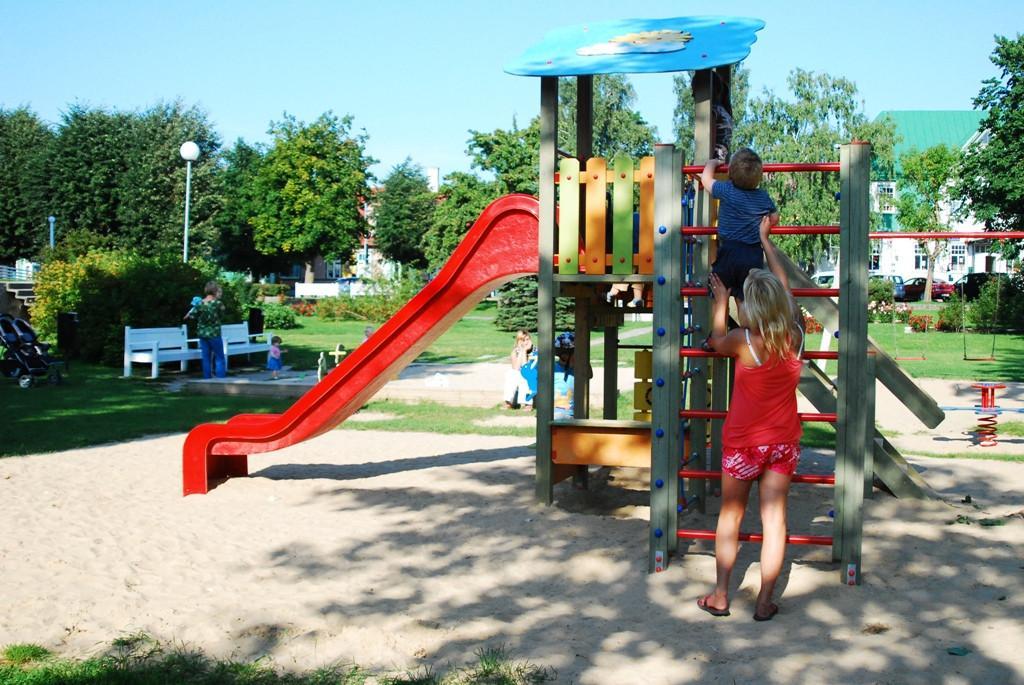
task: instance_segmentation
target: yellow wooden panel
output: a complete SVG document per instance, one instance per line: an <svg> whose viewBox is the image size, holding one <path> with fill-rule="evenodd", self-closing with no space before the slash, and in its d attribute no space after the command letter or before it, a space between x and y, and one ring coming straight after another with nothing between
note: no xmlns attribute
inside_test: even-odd
<svg viewBox="0 0 1024 685"><path fill-rule="evenodd" d="M634 354L635 377L641 379L652 378L652 350L636 350Z"/></svg>
<svg viewBox="0 0 1024 685"><path fill-rule="evenodd" d="M605 159L595 157L587 161L586 168L587 183L585 201L585 261L582 268L589 275L604 274L606 259L606 216L607 212L606 191L606 183L602 182L607 176L607 165Z"/></svg>
<svg viewBox="0 0 1024 685"><path fill-rule="evenodd" d="M634 385L633 405L635 410L650 411L652 407L651 397L652 385L651 381L636 381Z"/></svg>
<svg viewBox="0 0 1024 685"><path fill-rule="evenodd" d="M640 217L639 227L638 274L654 274L653 254L654 250L654 172L655 166L653 157L644 157L640 161L639 187L640 185L639 210Z"/></svg>

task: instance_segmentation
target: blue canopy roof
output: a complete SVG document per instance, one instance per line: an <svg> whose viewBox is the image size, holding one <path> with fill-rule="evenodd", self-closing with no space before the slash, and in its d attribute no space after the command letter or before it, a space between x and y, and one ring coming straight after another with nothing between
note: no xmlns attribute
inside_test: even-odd
<svg viewBox="0 0 1024 685"><path fill-rule="evenodd" d="M653 73L698 70L733 64L746 58L759 30L766 25L761 19L720 16L703 16L654 19L623 19L562 28L548 33L541 42L529 48L517 58L506 64L505 71L510 74L528 76L571 76L603 74Z"/></svg>

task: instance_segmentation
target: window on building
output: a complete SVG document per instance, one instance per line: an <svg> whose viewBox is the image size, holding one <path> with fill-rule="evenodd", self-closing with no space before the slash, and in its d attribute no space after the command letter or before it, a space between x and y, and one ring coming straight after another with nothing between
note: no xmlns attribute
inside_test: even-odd
<svg viewBox="0 0 1024 685"><path fill-rule="evenodd" d="M878 182L877 187L878 211L885 213L891 213L895 211L894 196L895 198L895 184L892 182Z"/></svg>
<svg viewBox="0 0 1024 685"><path fill-rule="evenodd" d="M325 277L328 279L337 279L343 277L342 264L341 260L336 259L325 264Z"/></svg>
<svg viewBox="0 0 1024 685"><path fill-rule="evenodd" d="M874 270L872 271L880 270L881 258L881 248L880 241L871 241L871 250L869 258L869 270Z"/></svg>
<svg viewBox="0 0 1024 685"><path fill-rule="evenodd" d="M967 246L963 243L952 240L949 246L950 254L950 271L964 271L967 261Z"/></svg>
<svg viewBox="0 0 1024 685"><path fill-rule="evenodd" d="M915 246L915 255L914 259L915 265L915 269L919 270L928 268L928 262L929 258L928 253L924 246L919 244Z"/></svg>

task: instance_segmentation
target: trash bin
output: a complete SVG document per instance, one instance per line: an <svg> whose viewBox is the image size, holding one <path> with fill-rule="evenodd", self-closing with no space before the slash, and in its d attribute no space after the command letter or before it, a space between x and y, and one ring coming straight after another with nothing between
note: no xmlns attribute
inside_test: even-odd
<svg viewBox="0 0 1024 685"><path fill-rule="evenodd" d="M66 312L57 314L57 346L65 359L79 358L79 339L78 335L79 323L77 312Z"/></svg>
<svg viewBox="0 0 1024 685"><path fill-rule="evenodd" d="M249 309L248 316L248 328L250 334L264 333L264 313L262 309L258 307L253 307Z"/></svg>

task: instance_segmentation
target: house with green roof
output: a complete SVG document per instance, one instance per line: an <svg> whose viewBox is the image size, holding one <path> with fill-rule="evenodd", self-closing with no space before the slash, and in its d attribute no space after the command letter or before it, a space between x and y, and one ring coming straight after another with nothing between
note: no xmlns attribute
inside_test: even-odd
<svg viewBox="0 0 1024 685"><path fill-rule="evenodd" d="M899 158L911 150L923 151L940 143L961 150L970 145L984 142L984 131L979 129L985 113L980 111L938 110L914 110L900 111L881 111L875 121L888 116L895 124L897 142L894 148L896 163L896 176L899 177ZM998 252L992 253L992 241L951 238L934 264L934 277L939 280L954 281L964 274L979 271L1006 271L1006 263ZM901 276L905 279L926 276L929 256L925 246L914 241L898 240L875 240L871 247L871 268L881 272ZM874 207L882 216L882 230L899 231L900 227L893 200L899 191L897 179L873 181L871 190ZM983 226L971 217L955 219L951 224L953 232L983 230ZM953 208L946 208L947 218Z"/></svg>

